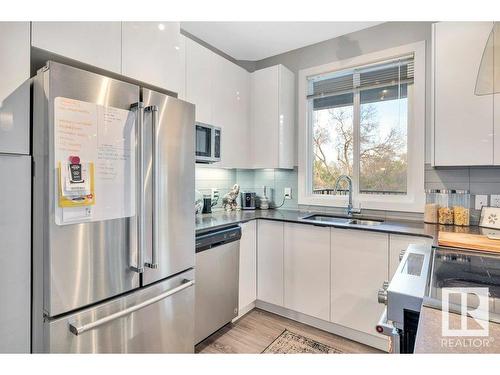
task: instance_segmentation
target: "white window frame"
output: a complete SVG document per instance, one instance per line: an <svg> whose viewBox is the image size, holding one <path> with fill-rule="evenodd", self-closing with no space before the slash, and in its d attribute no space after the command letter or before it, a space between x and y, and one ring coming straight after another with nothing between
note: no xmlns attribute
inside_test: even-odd
<svg viewBox="0 0 500 375"><path fill-rule="evenodd" d="M393 59L410 54L414 54L414 83L408 87L408 130L407 134L408 160L407 195L381 195L359 194L357 185L353 186L353 206L363 208L392 211L423 212L425 200L424 185L425 135L425 84L426 80L425 53L425 40L352 58L301 70L299 71L298 94L298 128L298 203L302 205L313 205L335 207L346 207L348 196L343 196L312 194L312 163L313 159L311 111L309 109L310 102L307 98L308 92L308 78L324 74L362 66ZM360 129L354 129L355 134ZM354 173L360 172L354 168ZM353 154L354 158L360 157Z"/></svg>

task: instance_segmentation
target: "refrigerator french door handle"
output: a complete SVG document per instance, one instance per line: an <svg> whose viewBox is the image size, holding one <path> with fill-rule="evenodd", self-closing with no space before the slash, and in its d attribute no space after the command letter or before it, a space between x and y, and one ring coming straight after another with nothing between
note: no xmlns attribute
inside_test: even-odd
<svg viewBox="0 0 500 375"><path fill-rule="evenodd" d="M107 323L133 313L148 306L158 302L181 291L194 285L196 281L184 279L182 284L159 295L143 302L123 310L107 316L90 323L84 324L80 326L76 326L70 323L69 328L70 332L77 336Z"/></svg>
<svg viewBox="0 0 500 375"><path fill-rule="evenodd" d="M136 140L138 156L137 161L137 189L136 193L137 211L137 256L136 265L131 266L132 270L138 273L142 273L144 270L144 250L146 246L145 239L145 218L146 214L145 211L146 207L145 200L145 178L144 163L145 157L144 142L144 105L142 102L138 102L131 105L131 110L136 111Z"/></svg>
<svg viewBox="0 0 500 375"><path fill-rule="evenodd" d="M153 177L153 182L152 186L153 192L153 224L152 228L153 234L152 257L151 262L145 263L145 266L149 268L155 269L159 268L158 256L159 244L159 222L158 205L160 201L159 192L159 180L160 182L158 165L160 156L159 154L158 135L157 129L158 125L158 106L153 105L145 108L145 111L151 113L152 117L153 144L152 147L153 159L152 163Z"/></svg>

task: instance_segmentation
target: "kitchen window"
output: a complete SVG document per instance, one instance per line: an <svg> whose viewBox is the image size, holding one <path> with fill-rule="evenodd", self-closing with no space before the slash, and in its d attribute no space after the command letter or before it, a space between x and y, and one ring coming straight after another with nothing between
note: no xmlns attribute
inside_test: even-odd
<svg viewBox="0 0 500 375"><path fill-rule="evenodd" d="M302 102L299 115L299 204L345 206L347 199L347 184L341 183L336 190L336 182L339 176L344 175L351 177L353 184L354 207L377 209L420 212L423 208L424 187L423 178L424 163L425 73L422 44L398 48L400 53L391 50L355 58L358 64L340 62L306 70L300 72L299 93Z"/></svg>

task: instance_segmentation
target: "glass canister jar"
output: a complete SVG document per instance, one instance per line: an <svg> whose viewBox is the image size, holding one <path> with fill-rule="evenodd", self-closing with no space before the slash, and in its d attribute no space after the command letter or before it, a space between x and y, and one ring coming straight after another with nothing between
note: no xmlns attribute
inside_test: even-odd
<svg viewBox="0 0 500 375"><path fill-rule="evenodd" d="M439 192L439 190L433 189L428 189L425 191L426 195L426 201L424 211L424 222L429 223L438 223L438 210L437 195Z"/></svg>
<svg viewBox="0 0 500 375"><path fill-rule="evenodd" d="M460 226L470 226L470 192L467 190L456 190L453 199L454 224Z"/></svg>
<svg viewBox="0 0 500 375"><path fill-rule="evenodd" d="M437 193L438 213L438 220L439 224L450 225L454 224L453 202L453 198L456 192L457 191L445 189L441 190Z"/></svg>

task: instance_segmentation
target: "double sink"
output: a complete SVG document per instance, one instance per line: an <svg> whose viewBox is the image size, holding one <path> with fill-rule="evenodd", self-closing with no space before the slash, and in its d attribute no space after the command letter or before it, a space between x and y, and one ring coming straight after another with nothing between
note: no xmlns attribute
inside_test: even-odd
<svg viewBox="0 0 500 375"><path fill-rule="evenodd" d="M314 215L306 216L300 220L307 222L320 224L325 225L349 225L370 226L374 226L382 224L384 220L379 220L363 218L354 218L342 216L321 215L317 214L312 214Z"/></svg>

